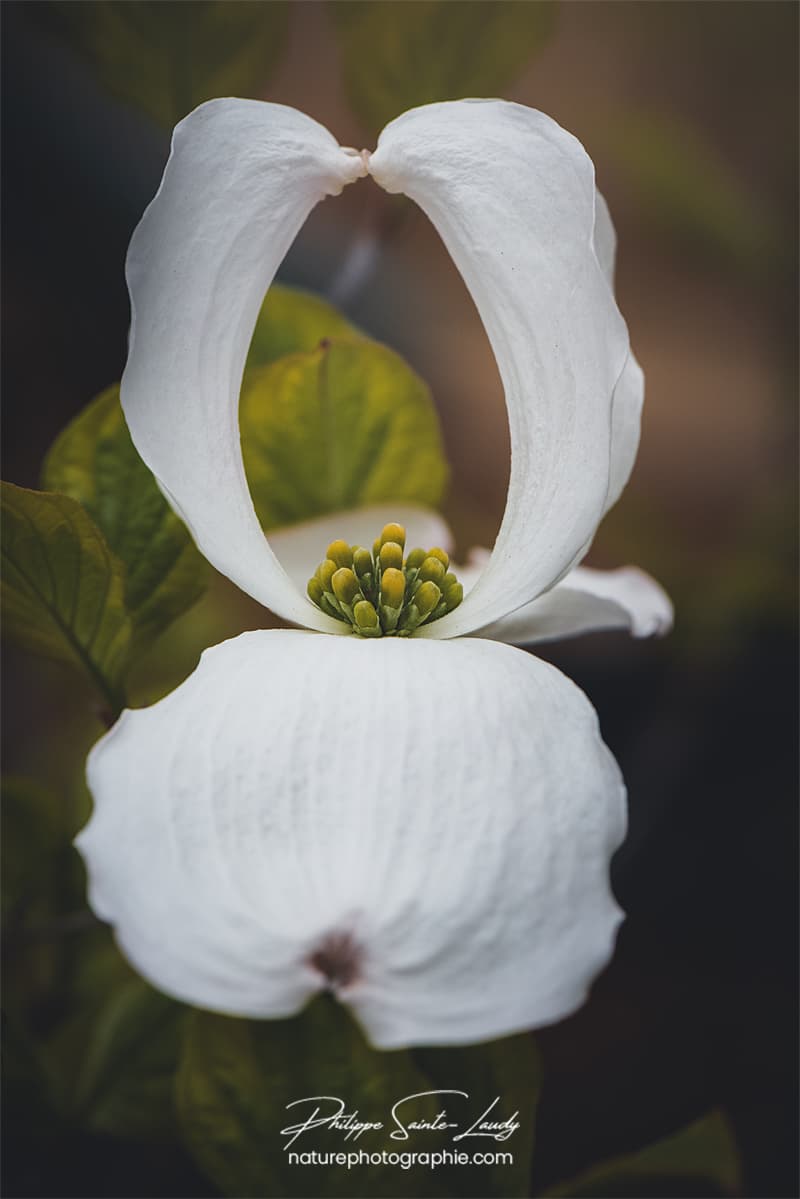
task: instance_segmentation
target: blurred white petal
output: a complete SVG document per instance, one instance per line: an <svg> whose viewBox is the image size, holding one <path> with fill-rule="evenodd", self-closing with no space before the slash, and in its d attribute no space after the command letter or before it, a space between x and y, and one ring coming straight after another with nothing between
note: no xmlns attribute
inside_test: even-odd
<svg viewBox="0 0 800 1199"><path fill-rule="evenodd" d="M284 619L337 633L343 629L298 593L273 556L255 515L242 464L238 423L238 401L242 373L257 314L274 273L313 206L365 172L361 157L342 149L326 129L300 112L281 105L226 98L201 105L175 128L170 158L160 188L133 235L126 264L132 316L129 356L122 382L122 404L135 445L210 563Z"/></svg>
<svg viewBox="0 0 800 1199"><path fill-rule="evenodd" d="M409 549L418 546L427 549L438 546L450 553L453 545L452 533L443 518L436 512L403 503L389 503L338 512L270 532L270 544L282 567L298 588L304 592L309 578L324 558L327 546L339 537L352 545L360 545L370 549L385 524L396 521L406 528L406 545Z"/></svg>
<svg viewBox="0 0 800 1199"><path fill-rule="evenodd" d="M618 768L599 736L596 715L583 694L553 667L509 647L485 641L361 640L282 630L246 634L206 652L194 675L152 708L128 712L91 753L88 774L97 809L78 841L90 874L90 900L97 915L113 924L121 947L144 977L169 994L204 1008L253 1017L288 1016L325 985L332 985L378 1047L474 1042L553 1021L576 1009L610 955L621 914L608 887L608 861L625 833L625 795Z"/></svg>
<svg viewBox="0 0 800 1199"><path fill-rule="evenodd" d="M632 566L606 572L578 566L556 587L507 617L481 630L479 636L517 645L526 645L565 638L602 630L627 630L636 638L665 635L673 625L673 607L665 591L651 576Z"/></svg>
<svg viewBox="0 0 800 1199"><path fill-rule="evenodd" d="M457 101L415 108L386 127L370 160L370 173L390 192L404 192L418 203L440 233L477 306L496 357L506 396L511 440L511 474L505 514L488 568L458 610L419 631L421 636L440 637L469 633L515 610L557 582L584 555L604 511L610 484L612 398L629 354L627 331L594 248L596 196L593 165L578 141L542 113L504 101Z"/></svg>

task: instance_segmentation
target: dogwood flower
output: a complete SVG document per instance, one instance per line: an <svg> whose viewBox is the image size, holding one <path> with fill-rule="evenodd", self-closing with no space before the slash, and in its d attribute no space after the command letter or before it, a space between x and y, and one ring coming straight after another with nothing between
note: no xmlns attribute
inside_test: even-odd
<svg viewBox="0 0 800 1199"><path fill-rule="evenodd" d="M134 317L121 397L134 443L210 563L272 611L302 628L251 632L207 650L189 679L153 707L126 712L92 751L87 771L96 811L77 841L88 865L92 908L113 925L122 951L153 985L196 1006L247 1017L287 1017L326 987L348 1004L376 1047L474 1042L555 1021L578 1007L611 953L621 913L609 886L609 861L627 826L624 784L587 698L554 667L511 645L601 627L628 626L637 635L666 629L670 604L656 583L637 571L605 575L578 567L602 517L624 487L637 449L643 382L613 293L614 232L588 156L575 139L542 113L501 101L453 101L412 110L386 126L372 154L341 147L322 125L283 105L229 99L205 103L178 125L161 187L133 236L126 267ZM238 393L260 301L312 206L364 176L417 202L439 232L475 301L497 360L508 406L512 453L508 502L493 552L473 565L463 603L405 636L364 636L308 600L304 586L332 534L370 547L358 513L280 534L271 548L256 518L244 473L238 432Z"/></svg>

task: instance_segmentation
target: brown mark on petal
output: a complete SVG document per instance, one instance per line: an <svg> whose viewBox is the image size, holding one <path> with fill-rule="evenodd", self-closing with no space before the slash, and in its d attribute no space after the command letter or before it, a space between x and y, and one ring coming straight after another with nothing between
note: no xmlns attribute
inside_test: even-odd
<svg viewBox="0 0 800 1199"><path fill-rule="evenodd" d="M309 965L323 977L328 988L335 991L348 987L358 979L360 965L362 958L362 951L349 932L339 933L335 932L327 935L319 946L308 958Z"/></svg>

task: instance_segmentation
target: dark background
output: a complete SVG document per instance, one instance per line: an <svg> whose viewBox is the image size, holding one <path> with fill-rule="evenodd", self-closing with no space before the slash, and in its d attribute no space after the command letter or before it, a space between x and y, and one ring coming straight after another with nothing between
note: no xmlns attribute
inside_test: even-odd
<svg viewBox="0 0 800 1199"><path fill-rule="evenodd" d="M580 1014L537 1035L547 1071L538 1127L535 1185L542 1188L599 1160L646 1144L721 1106L733 1125L749 1196L797 1196L795 535L797 8L793 3L565 3L551 38L505 95L545 110L581 138L594 159L620 235L618 293L648 385L641 453L631 485L599 534L590 562L601 567L635 562L659 578L676 601L676 632L656 645L605 634L548 648L546 655L588 692L629 786L631 831L613 866L615 890L628 915L614 960ZM35 487L45 449L71 416L122 372L129 314L122 270L127 241L161 174L168 136L134 107L110 95L43 5L6 3L3 7L3 319L4 479ZM433 387L455 476L446 508L463 550L490 543L502 513L509 462L501 389L488 344L462 283L424 217L390 233L375 271L343 300L347 315L403 353ZM5 656L5 770L55 784L78 778L85 747L100 731L89 704L56 668L9 650ZM77 1137L58 1169L19 1163L7 1136L8 1194L199 1194L203 1185L185 1163L155 1162L122 1143ZM370 144L347 102L325 5L294 4L287 48L261 94L304 109L330 127L343 144ZM381 197L348 195L314 214L283 267L282 278L327 294L339 287L347 245L365 222L381 227ZM210 599L192 629L235 631L261 621L255 606L224 591ZM200 648L186 635L187 670Z"/></svg>

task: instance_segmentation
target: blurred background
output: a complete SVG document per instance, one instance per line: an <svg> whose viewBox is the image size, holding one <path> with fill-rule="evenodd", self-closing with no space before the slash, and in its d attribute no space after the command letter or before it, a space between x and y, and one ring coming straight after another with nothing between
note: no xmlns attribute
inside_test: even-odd
<svg viewBox="0 0 800 1199"><path fill-rule="evenodd" d="M545 1067L532 1191L537 1193L598 1161L640 1148L715 1108L724 1111L736 1141L743 1195L796 1197L796 786L797 6L791 2L570 3L489 5L516 29L514 54L501 46L492 92L542 109L577 136L593 157L619 236L617 293L648 382L641 448L632 483L599 532L588 563L605 568L633 562L658 577L676 602L676 628L663 643L640 643L609 633L546 648L547 656L588 692L629 786L631 833L614 864L614 888L628 915L614 960L581 1013L537 1035ZM3 7L3 478L36 488L43 455L64 424L123 371L129 316L122 268L129 235L157 186L168 151L170 125L203 97L233 91L222 65L203 96L176 85L167 68L185 54L228 53L219 28L211 50L184 37L191 3L155 5L177 13L172 48L154 47L145 4L7 3ZM494 360L472 302L437 236L422 215L364 182L314 211L278 276L333 300L351 320L401 353L433 388L453 477L445 507L461 550L492 543L504 509L509 453L505 408ZM243 9L268 9L265 41L252 49L247 94L296 106L328 126L342 144L371 148L384 121L425 100L484 92L473 58L496 52L482 28L487 5L453 3L430 25L416 3L247 5L224 4L233 30ZM56 667L11 649L5 653L5 771L75 795L78 813L86 808L80 780L85 751L101 730L88 693ZM181 1163L144 1160L129 1144L77 1135L60 1161L57 1185L36 1153L37 1136L19 1120L6 1194L214 1194ZM204 645L264 622L263 611L220 581L141 666L140 703L184 677ZM32 985L31 1024L47 1020L47 1002ZM722 1194L719 1183L696 1180L688 1195ZM432 50L450 65L441 80L429 66ZM667 1176L655 1194L678 1194Z"/></svg>

